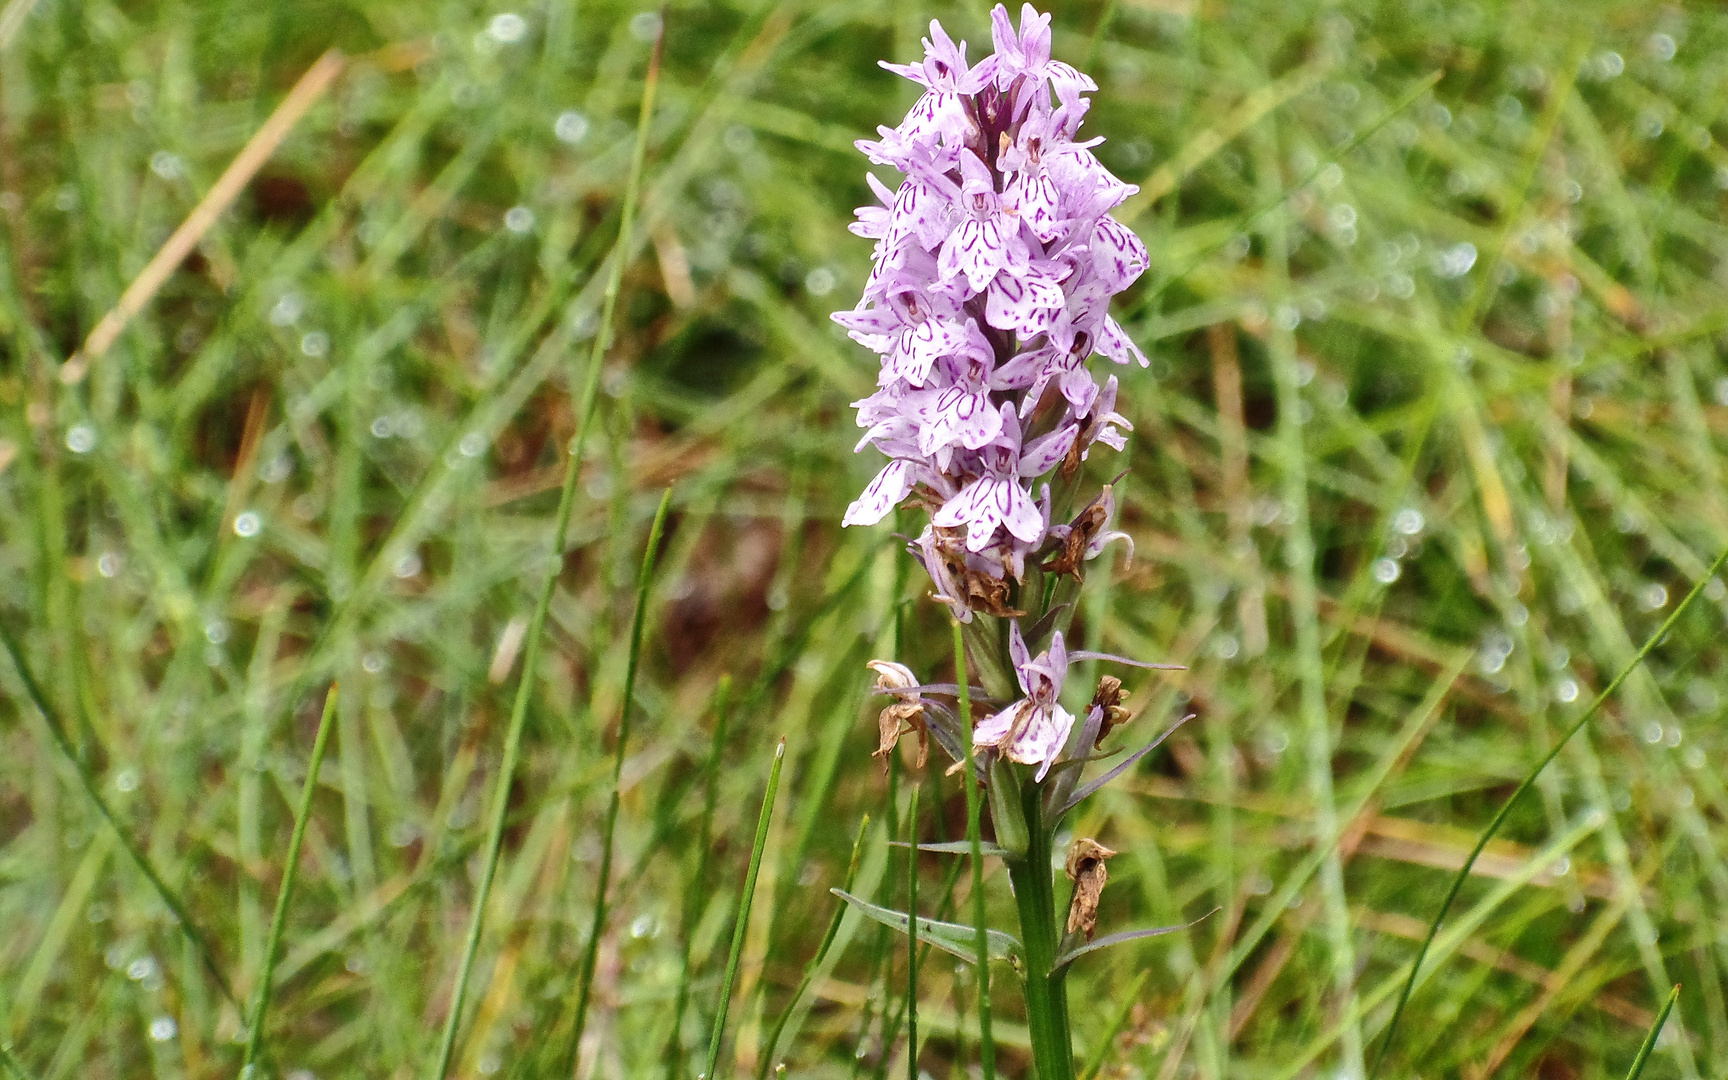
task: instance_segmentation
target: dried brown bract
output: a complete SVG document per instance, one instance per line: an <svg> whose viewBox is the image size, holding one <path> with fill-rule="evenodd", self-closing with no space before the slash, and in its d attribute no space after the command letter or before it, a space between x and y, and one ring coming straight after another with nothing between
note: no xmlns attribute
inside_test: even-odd
<svg viewBox="0 0 1728 1080"><path fill-rule="evenodd" d="M1101 496L1085 507L1060 536L1060 545L1054 558L1044 564L1044 569L1054 574L1071 576L1078 582L1083 580L1080 569L1097 539L1108 528L1113 504ZM1109 494L1110 490L1107 486L1104 493Z"/></svg>
<svg viewBox="0 0 1728 1080"><path fill-rule="evenodd" d="M1079 838L1070 845L1065 869L1067 877L1075 883L1065 930L1070 934L1081 933L1089 942L1095 934L1098 907L1102 891L1107 880L1106 860L1118 853L1089 838Z"/></svg>
<svg viewBox="0 0 1728 1080"><path fill-rule="evenodd" d="M1027 613L1008 606L1008 583L1006 579L967 566L963 544L964 529L936 529L936 551L946 575L945 587L955 590L959 595L955 597L971 610L1005 618L1021 617Z"/></svg>
<svg viewBox="0 0 1728 1080"><path fill-rule="evenodd" d="M866 666L877 673L877 690L896 694L896 700L882 710L879 716L879 747L872 755L885 760L905 734L916 734L918 741L916 766L921 769L928 759L929 735L924 707L917 692L907 689L918 685L917 679L908 667L891 661L871 660Z"/></svg>
<svg viewBox="0 0 1728 1080"><path fill-rule="evenodd" d="M1102 718L1093 749L1098 749L1114 727L1129 720L1129 713L1122 703L1128 695L1122 688L1121 679L1106 675L1101 677L1090 707L1102 709Z"/></svg>

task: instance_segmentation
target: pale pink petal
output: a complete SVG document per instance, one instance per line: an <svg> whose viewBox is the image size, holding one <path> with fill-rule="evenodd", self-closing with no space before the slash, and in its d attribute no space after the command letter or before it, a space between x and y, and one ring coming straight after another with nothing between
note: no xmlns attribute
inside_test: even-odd
<svg viewBox="0 0 1728 1080"><path fill-rule="evenodd" d="M843 526L860 525L868 526L878 523L910 492L912 485L909 463L903 460L896 460L889 463L876 477L860 496L850 505L842 522Z"/></svg>

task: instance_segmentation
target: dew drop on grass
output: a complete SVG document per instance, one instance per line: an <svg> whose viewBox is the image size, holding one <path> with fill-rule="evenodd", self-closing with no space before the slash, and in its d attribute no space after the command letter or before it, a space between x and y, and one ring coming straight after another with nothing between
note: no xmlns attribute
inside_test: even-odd
<svg viewBox="0 0 1728 1080"><path fill-rule="evenodd" d="M1397 560L1389 557L1382 557L1375 560L1372 566L1372 572L1375 579L1383 584L1389 585L1397 581L1401 575L1401 567Z"/></svg>
<svg viewBox="0 0 1728 1080"><path fill-rule="evenodd" d="M122 567L122 559L116 552L106 552L97 559L97 571L103 578L112 579L118 575Z"/></svg>
<svg viewBox="0 0 1728 1080"><path fill-rule="evenodd" d="M486 439L480 432L470 432L462 437L458 445L458 449L462 456L469 458L478 457L486 449Z"/></svg>
<svg viewBox="0 0 1728 1080"><path fill-rule="evenodd" d="M302 336L300 343L300 349L303 354L312 358L322 358L328 354L330 345L330 337L326 332L319 330L313 330Z"/></svg>
<svg viewBox="0 0 1728 1080"><path fill-rule="evenodd" d="M74 453L79 454L87 453L95 447L97 440L95 428L89 424L81 423L69 428L65 440L65 446Z"/></svg>
<svg viewBox="0 0 1728 1080"><path fill-rule="evenodd" d="M1579 688L1577 682L1569 677L1562 679L1557 683L1554 694L1556 700L1562 703L1572 703L1579 697Z"/></svg>
<svg viewBox="0 0 1728 1080"><path fill-rule="evenodd" d="M159 1016L151 1021L149 1028L149 1037L156 1042L166 1042L173 1039L177 1033L177 1024L171 1017Z"/></svg>
<svg viewBox="0 0 1728 1080"><path fill-rule="evenodd" d="M140 778L136 769L128 768L119 771L115 778L115 788L122 793L130 793L138 789L140 782Z"/></svg>
<svg viewBox="0 0 1728 1080"><path fill-rule="evenodd" d="M147 978L156 971L156 963L152 957L146 956L131 961L126 967L126 973L128 978L134 981L141 981Z"/></svg>
<svg viewBox="0 0 1728 1080"><path fill-rule="evenodd" d="M657 13L649 11L640 13L631 18L629 24L629 31L633 37L642 42L651 42L658 36L661 30L661 18Z"/></svg>
<svg viewBox="0 0 1728 1080"><path fill-rule="evenodd" d="M289 326L298 321L304 310L304 302L297 293L288 292L283 294L272 308L268 317L270 324L281 327Z"/></svg>
<svg viewBox="0 0 1728 1080"><path fill-rule="evenodd" d="M523 17L513 12L504 12L496 15L489 22L487 32L492 39L501 44L513 44L522 40L527 31L527 24Z"/></svg>
<svg viewBox="0 0 1728 1080"><path fill-rule="evenodd" d="M251 511L246 511L236 516L233 526L234 532L242 538L248 538L255 537L261 531L261 519L258 513Z"/></svg>
<svg viewBox="0 0 1728 1080"><path fill-rule="evenodd" d="M582 141L590 131L591 124L584 114L577 110L571 109L560 113L554 123L554 134L558 140L568 145L574 145Z"/></svg>
<svg viewBox="0 0 1728 1080"><path fill-rule="evenodd" d="M533 228L535 221L535 216L532 210L522 204L510 208L504 215L504 225L510 232L518 234L525 234Z"/></svg>

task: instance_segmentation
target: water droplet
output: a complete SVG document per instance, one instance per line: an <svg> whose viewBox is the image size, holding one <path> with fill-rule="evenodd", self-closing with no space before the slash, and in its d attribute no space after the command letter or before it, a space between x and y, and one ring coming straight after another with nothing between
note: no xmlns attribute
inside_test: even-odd
<svg viewBox="0 0 1728 1080"><path fill-rule="evenodd" d="M97 562L98 573L104 578L112 579L118 575L122 567L122 560L120 555L114 552L107 552L100 556Z"/></svg>
<svg viewBox="0 0 1728 1080"><path fill-rule="evenodd" d="M1560 680L1556 685L1554 693L1556 700L1562 703L1571 703L1579 697L1579 686L1575 680L1568 677Z"/></svg>
<svg viewBox="0 0 1728 1080"><path fill-rule="evenodd" d="M818 267L807 274L805 280L805 288L813 296L820 297L828 295L834 289L836 282L835 274L829 269L825 267Z"/></svg>
<svg viewBox="0 0 1728 1080"><path fill-rule="evenodd" d="M165 150L158 150L151 156L149 167L152 173L164 180L175 180L184 174L184 165L180 158L174 154Z"/></svg>
<svg viewBox="0 0 1728 1080"><path fill-rule="evenodd" d="M152 957L146 956L131 961L126 967L126 976L133 981L141 981L157 971L156 963Z"/></svg>
<svg viewBox="0 0 1728 1080"><path fill-rule="evenodd" d="M250 538L255 536L261 531L261 519L258 513L251 511L246 511L236 516L233 526L234 533L243 538Z"/></svg>
<svg viewBox="0 0 1728 1080"><path fill-rule="evenodd" d="M330 337L326 332L319 330L314 330L304 334L299 345L303 354L312 358L322 358L328 354L330 345Z"/></svg>
<svg viewBox="0 0 1728 1080"><path fill-rule="evenodd" d="M518 205L509 209L504 216L504 223L507 229L513 233L522 234L526 233L532 229L535 222L535 215L527 206Z"/></svg>
<svg viewBox="0 0 1728 1080"><path fill-rule="evenodd" d="M458 445L458 450L464 457L471 458L479 456L486 448L486 439L480 432L470 432L462 437Z"/></svg>
<svg viewBox="0 0 1728 1080"><path fill-rule="evenodd" d="M116 775L114 783L117 790L123 793L130 793L136 790L140 784L140 777L136 769L128 768L120 770Z"/></svg>
<svg viewBox="0 0 1728 1080"><path fill-rule="evenodd" d="M633 37L642 42L651 42L660 34L662 26L661 18L657 13L649 11L637 14L629 21L629 31Z"/></svg>
<svg viewBox="0 0 1728 1080"><path fill-rule="evenodd" d="M571 109L560 113L554 123L554 134L559 141L572 146L582 141L590 131L591 124L584 114L577 110Z"/></svg>
<svg viewBox="0 0 1728 1080"><path fill-rule="evenodd" d="M85 423L80 423L69 429L65 438L65 446L75 454L85 454L94 448L97 442L97 435L94 427Z"/></svg>
<svg viewBox="0 0 1728 1080"><path fill-rule="evenodd" d="M488 25L487 32L491 38L501 44L513 44L522 40L527 31L527 24L523 17L513 12L504 12L493 16Z"/></svg>
<svg viewBox="0 0 1728 1080"><path fill-rule="evenodd" d="M1372 573L1376 580L1383 584L1391 584L1397 581L1401 575L1401 566L1399 562L1389 557L1382 557L1375 560L1372 566Z"/></svg>
<svg viewBox="0 0 1728 1080"><path fill-rule="evenodd" d="M177 1033L177 1024L171 1017L159 1016L151 1021L149 1028L149 1037L156 1042L165 1042L173 1039Z"/></svg>
<svg viewBox="0 0 1728 1080"><path fill-rule="evenodd" d="M280 327L286 327L298 321L304 310L304 302L297 293L289 292L281 296L271 310L268 317L270 324Z"/></svg>
<svg viewBox="0 0 1728 1080"><path fill-rule="evenodd" d="M418 553L411 552L402 556L395 565L393 572L398 579L410 579L421 573L422 563Z"/></svg>
<svg viewBox="0 0 1728 1080"><path fill-rule="evenodd" d="M362 659L362 667L367 673L377 674L383 671L387 664L387 658L384 653L376 650L366 652Z"/></svg>

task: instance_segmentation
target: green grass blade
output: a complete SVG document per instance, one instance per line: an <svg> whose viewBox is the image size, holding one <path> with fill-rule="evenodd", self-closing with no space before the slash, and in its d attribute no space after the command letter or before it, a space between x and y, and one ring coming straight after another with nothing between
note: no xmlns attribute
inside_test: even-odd
<svg viewBox="0 0 1728 1080"><path fill-rule="evenodd" d="M248 1036L240 1074L242 1080L249 1080L263 1041L264 1022L270 1001L273 975L285 928L287 913L297 875L300 854L338 697L338 688L334 683L327 693L310 757L307 774L292 831L280 888L266 942L255 1000L248 1024Z"/></svg>
<svg viewBox="0 0 1728 1080"><path fill-rule="evenodd" d="M1631 659L1534 768L1528 772L1502 805L1481 835L1452 881L1418 951L1398 998L1384 1036L1368 1073L1368 1080L1376 1076L1397 1033L1398 1026L1421 970L1423 961L1447 913L1480 854L1498 831L1512 808L1563 748L1602 707L1687 611L1728 560L1728 548L1724 548L1683 599Z"/></svg>
<svg viewBox="0 0 1728 1080"><path fill-rule="evenodd" d="M964 767L961 775L966 794L967 834L971 858L973 918L976 929L978 1019L980 1038L980 1059L984 1080L995 1080L995 1050L991 1027L991 1010L988 930L985 903L980 798L976 776L972 718L964 642L959 621L951 621L958 690L957 704L965 751Z"/></svg>
<svg viewBox="0 0 1728 1080"><path fill-rule="evenodd" d="M720 676L714 696L715 725L707 758L703 767L704 800L698 832L697 865L693 879L686 885L683 904L680 982L675 1002L672 1029L666 1052L667 1080L672 1080L682 1074L682 1026L690 988L692 939L707 893L707 881L712 858L711 841L714 812L717 804L719 765L726 735L728 710L732 687L731 675Z"/></svg>
<svg viewBox="0 0 1728 1080"><path fill-rule="evenodd" d="M1446 72L1437 69L1414 84L1389 107L1316 163L1293 184L1273 196L1267 198L1238 217L1226 238L1197 250L1178 271L1159 280L1138 303L1139 309L1145 309L1172 284L1187 277L1228 242L1228 236L1245 232L1258 221L1314 182L1326 168L1349 154L1439 83Z"/></svg>
<svg viewBox="0 0 1728 1080"><path fill-rule="evenodd" d="M1109 1049L1128 1021L1139 993L1150 974L1149 969L1142 969L1124 996L1116 1013L1099 1039L1093 1052L1080 1074L1081 1080L1095 1080L1103 1068Z"/></svg>
<svg viewBox="0 0 1728 1080"><path fill-rule="evenodd" d="M630 173L626 187L618 241L583 388L577 427L565 465L550 554L553 561L539 594L525 644L522 672L513 704L497 786L494 795L483 869L433 1076L439 1080L448 1075L469 978L483 928L486 904L495 877L528 702L534 684L542 633L562 565L577 484L595 406L603 357L609 344L626 255L640 191L647 136L659 74L660 38L656 36L645 82Z"/></svg>
<svg viewBox="0 0 1728 1080"><path fill-rule="evenodd" d="M766 1041L758 1074L759 1080L766 1080L780 1039L788 1022L820 969L839 932L847 906L843 904L836 908L817 952L806 968L799 984L771 1031ZM864 842L870 819L867 813L860 822L850 858L844 887L847 892L853 890L860 865Z"/></svg>
<svg viewBox="0 0 1728 1080"><path fill-rule="evenodd" d="M1669 994L1639 1050L1627 1074L1627 1080L1638 1080L1655 1046L1667 1019L1678 998L1681 988L1677 983Z"/></svg>
<svg viewBox="0 0 1728 1080"><path fill-rule="evenodd" d="M761 809L744 887L740 900L725 974L720 989L716 1014L703 1075L708 1080L717 1080L717 1069L732 990L736 980L746 936L751 905L764 850L766 846L771 817L785 755L786 744L783 737L777 747Z"/></svg>
<svg viewBox="0 0 1728 1080"><path fill-rule="evenodd" d="M0 643L6 650L31 702L42 717L55 744L70 764L87 796L113 831L121 845L172 914L183 935L195 951L226 999L238 1008L243 1008L203 934L192 920L184 901L167 884L136 840L123 828L115 812L101 793L100 786L77 751L62 720L52 708L41 686L25 663L23 650L4 620L0 620Z"/></svg>
<svg viewBox="0 0 1728 1080"><path fill-rule="evenodd" d="M652 524L638 579L636 605L631 632L609 803L601 838L602 848L592 923L579 971L574 1024L565 1056L566 1068L559 1075L566 1075L573 1070L585 1024L600 940L605 924L616 824L620 810L622 775L630 732L635 679L637 673L647 605L660 542L673 491L670 485L663 495Z"/></svg>
<svg viewBox="0 0 1728 1080"><path fill-rule="evenodd" d="M0 1042L0 1065L4 1066L6 1072L16 1080L34 1080L34 1078L15 1056L9 1043Z"/></svg>

